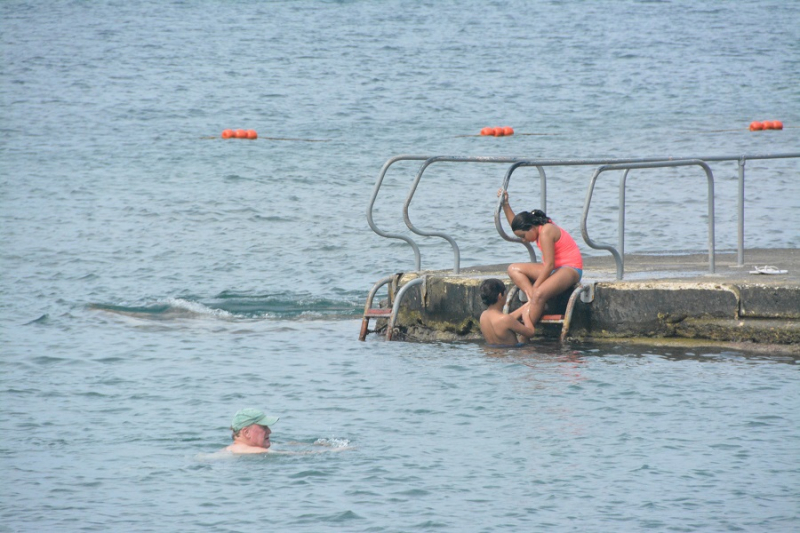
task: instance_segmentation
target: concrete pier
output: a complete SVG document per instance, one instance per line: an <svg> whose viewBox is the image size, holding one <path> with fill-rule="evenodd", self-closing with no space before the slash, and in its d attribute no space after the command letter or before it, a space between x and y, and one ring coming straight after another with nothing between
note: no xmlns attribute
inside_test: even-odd
<svg viewBox="0 0 800 533"><path fill-rule="evenodd" d="M703 344L730 343L777 352L800 353L800 249L754 249L746 250L744 267L737 266L737 253L716 253L714 274L709 273L708 254L666 255L626 255L624 280L616 280L616 266L611 255L585 258L583 284L594 286L592 302L577 300L569 329L568 341L601 340L644 342L651 344L670 343ZM461 269L457 275L449 271L426 271L399 275L398 288L416 277L425 276L425 282L409 290L401 304L393 338L411 340L480 340L479 317L484 308L479 298L478 287L483 279L496 276L512 288L504 264ZM568 293L549 303L545 313L563 313ZM755 266L770 265L789 272L775 275L751 274ZM537 327L537 335L558 337L562 327L543 324ZM521 303L515 298L510 306L513 310Z"/></svg>

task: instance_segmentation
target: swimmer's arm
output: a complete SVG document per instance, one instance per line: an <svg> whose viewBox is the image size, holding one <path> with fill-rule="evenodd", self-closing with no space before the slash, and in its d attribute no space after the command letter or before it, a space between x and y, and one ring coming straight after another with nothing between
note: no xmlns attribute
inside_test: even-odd
<svg viewBox="0 0 800 533"><path fill-rule="evenodd" d="M514 218L515 214L511 208L509 202L509 196L507 191L503 191L501 188L498 192L498 196L502 196L502 205L504 213L508 221L509 226L511 225Z"/></svg>
<svg viewBox="0 0 800 533"><path fill-rule="evenodd" d="M534 335L535 329L530 317L529 310L530 304L527 303L505 317L507 321L506 326L516 333L524 337L529 338ZM518 320L522 318L522 323Z"/></svg>
<svg viewBox="0 0 800 533"><path fill-rule="evenodd" d="M238 455L255 454L274 453L273 450L265 448L251 446L245 445L231 445L227 447L222 451Z"/></svg>
<svg viewBox="0 0 800 533"><path fill-rule="evenodd" d="M295 456L302 455L307 455L338 452L343 451L356 449L354 447L348 446L343 447L327 448L323 450L292 451L270 450L269 454L280 455L291 455Z"/></svg>
<svg viewBox="0 0 800 533"><path fill-rule="evenodd" d="M321 442L319 440L310 444L313 446L323 447L326 449L318 450L292 451L290 450L280 450L272 448L269 449L269 453L281 455L307 455L342 451L354 449L354 447L348 445L342 446L336 446ZM285 445L296 446L308 446L309 442L295 441L289 441L285 443Z"/></svg>
<svg viewBox="0 0 800 533"><path fill-rule="evenodd" d="M285 445L304 446L308 446L309 444L308 442L296 441L289 441L285 443ZM332 447L332 445L322 442L318 440L310 444L310 445L315 446L323 446Z"/></svg>
<svg viewBox="0 0 800 533"><path fill-rule="evenodd" d="M525 303L525 304L521 306L515 310L509 313L508 316L518 320L519 319L524 315L522 314L527 314L526 311L529 307L529 303Z"/></svg>

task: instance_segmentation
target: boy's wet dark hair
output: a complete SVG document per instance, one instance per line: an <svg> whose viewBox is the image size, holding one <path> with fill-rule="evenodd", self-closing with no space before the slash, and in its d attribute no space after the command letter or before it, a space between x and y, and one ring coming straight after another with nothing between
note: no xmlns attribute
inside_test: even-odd
<svg viewBox="0 0 800 533"><path fill-rule="evenodd" d="M487 306L493 305L497 302L500 295L506 292L505 284L500 279L490 278L492 279L487 279L482 282L479 289L482 302Z"/></svg>
<svg viewBox="0 0 800 533"><path fill-rule="evenodd" d="M551 221L543 211L538 209L529 212L523 211L517 214L512 221L511 227L513 231L527 231L535 226L541 226Z"/></svg>

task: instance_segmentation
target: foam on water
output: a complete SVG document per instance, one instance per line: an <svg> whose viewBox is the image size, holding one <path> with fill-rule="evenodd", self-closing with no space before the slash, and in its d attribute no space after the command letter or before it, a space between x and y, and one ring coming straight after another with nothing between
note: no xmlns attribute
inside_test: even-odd
<svg viewBox="0 0 800 533"><path fill-rule="evenodd" d="M136 318L165 321L181 319L198 319L209 318L223 321L273 319L323 319L350 318L363 311L363 304L323 299L300 298L292 300L291 295L271 296L233 297L229 296L214 299L206 303L180 298L168 298L162 301L143 305L123 305L89 304L88 309L107 312ZM30 323L46 320L45 316Z"/></svg>

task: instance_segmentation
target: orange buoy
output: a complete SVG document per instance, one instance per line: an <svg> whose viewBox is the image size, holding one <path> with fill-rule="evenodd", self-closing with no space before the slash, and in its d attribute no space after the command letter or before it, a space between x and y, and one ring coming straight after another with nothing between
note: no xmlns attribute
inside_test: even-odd
<svg viewBox="0 0 800 533"><path fill-rule="evenodd" d="M243 138L241 139L247 138L247 131L242 129L238 129L236 130L235 131L235 137L238 138Z"/></svg>
<svg viewBox="0 0 800 533"><path fill-rule="evenodd" d="M258 137L258 135L256 131L254 130L247 130L246 134L248 139L257 139Z"/></svg>
<svg viewBox="0 0 800 533"><path fill-rule="evenodd" d="M482 136L494 136L496 137L513 135L514 131L512 127L507 126L503 127L485 127L481 129L480 134Z"/></svg>
<svg viewBox="0 0 800 533"><path fill-rule="evenodd" d="M749 127L750 131L756 131L764 129L764 124L758 121L754 121L750 123Z"/></svg>
<svg viewBox="0 0 800 533"><path fill-rule="evenodd" d="M227 129L222 131L221 137L224 139L227 139L235 136L234 131L230 129Z"/></svg>
<svg viewBox="0 0 800 533"><path fill-rule="evenodd" d="M777 121L772 121L772 123L773 129L780 130L784 129L783 128L783 125L782 121L776 120Z"/></svg>

